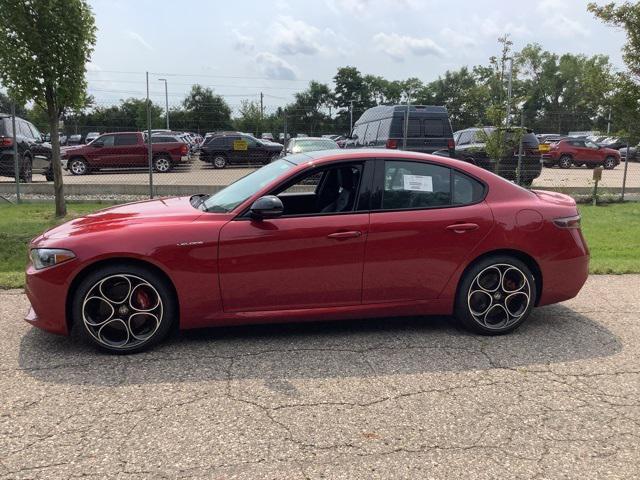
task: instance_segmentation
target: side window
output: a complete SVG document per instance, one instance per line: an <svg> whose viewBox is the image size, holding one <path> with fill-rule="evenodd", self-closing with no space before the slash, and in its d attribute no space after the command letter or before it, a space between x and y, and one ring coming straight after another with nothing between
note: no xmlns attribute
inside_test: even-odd
<svg viewBox="0 0 640 480"><path fill-rule="evenodd" d="M42 139L42 136L38 129L32 124L28 122L27 121L27 125L32 133L32 138L38 139L38 140Z"/></svg>
<svg viewBox="0 0 640 480"><path fill-rule="evenodd" d="M124 134L120 135L113 136L115 137L114 146L123 146L136 145L138 142L138 138L136 134ZM153 137L152 142L153 144Z"/></svg>
<svg viewBox="0 0 640 480"><path fill-rule="evenodd" d="M458 171L453 171L452 177L453 179L453 205L465 205L479 202L482 198L484 194L484 186L478 181Z"/></svg>
<svg viewBox="0 0 640 480"><path fill-rule="evenodd" d="M22 136L28 138L32 138L32 133L29 128L26 122L16 119L18 133Z"/></svg>
<svg viewBox="0 0 640 480"><path fill-rule="evenodd" d="M103 146L107 147L111 147L114 146L114 135L106 135L102 136L97 138L99 139L95 139L103 143Z"/></svg>
<svg viewBox="0 0 640 480"><path fill-rule="evenodd" d="M347 213L353 211L356 206L358 191L363 169L363 164L342 164L332 167L310 172L305 176L299 179L292 185L286 186L274 193L283 201L284 209L284 215L309 215Z"/></svg>
<svg viewBox="0 0 640 480"><path fill-rule="evenodd" d="M459 138L456 143L458 145L466 145L472 143L473 136L473 132L465 131L466 132L462 132L459 136Z"/></svg>
<svg viewBox="0 0 640 480"><path fill-rule="evenodd" d="M425 119L424 121L425 137L436 137L440 138L445 136L444 129L444 123L442 119Z"/></svg>
<svg viewBox="0 0 640 480"><path fill-rule="evenodd" d="M365 145L369 145L371 143L375 142L378 134L378 130L380 125L380 121L373 121L369 123L367 130L365 134L364 141Z"/></svg>
<svg viewBox="0 0 640 480"><path fill-rule="evenodd" d="M367 126L366 122L361 124L357 125L353 128L352 136L357 136L357 142L362 142L364 138L366 133Z"/></svg>
<svg viewBox="0 0 640 480"><path fill-rule="evenodd" d="M258 146L258 143L251 137L242 137L241 139L247 142L249 148L250 147L254 147Z"/></svg>
<svg viewBox="0 0 640 480"><path fill-rule="evenodd" d="M386 210L393 209L425 208L451 205L451 193L450 182L451 172L449 168L426 163L402 161L386 161L383 197L382 202L382 209Z"/></svg>

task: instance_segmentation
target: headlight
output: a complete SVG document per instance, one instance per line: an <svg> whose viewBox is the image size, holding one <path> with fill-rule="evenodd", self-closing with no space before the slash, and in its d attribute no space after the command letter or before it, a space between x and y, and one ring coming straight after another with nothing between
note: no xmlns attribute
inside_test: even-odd
<svg viewBox="0 0 640 480"><path fill-rule="evenodd" d="M53 266L75 258L75 254L71 250L59 249L37 248L31 250L30 255L34 267L38 270Z"/></svg>

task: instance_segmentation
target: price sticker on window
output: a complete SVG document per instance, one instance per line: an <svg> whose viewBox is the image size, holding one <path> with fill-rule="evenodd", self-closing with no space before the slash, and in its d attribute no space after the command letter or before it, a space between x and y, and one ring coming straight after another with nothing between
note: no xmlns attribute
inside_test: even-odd
<svg viewBox="0 0 640 480"><path fill-rule="evenodd" d="M404 186L404 190L412 191L427 192L433 192L433 182L431 176L411 175L403 175Z"/></svg>
<svg viewBox="0 0 640 480"><path fill-rule="evenodd" d="M234 140L233 145L233 150L242 151L247 151L248 149L248 142L244 140Z"/></svg>

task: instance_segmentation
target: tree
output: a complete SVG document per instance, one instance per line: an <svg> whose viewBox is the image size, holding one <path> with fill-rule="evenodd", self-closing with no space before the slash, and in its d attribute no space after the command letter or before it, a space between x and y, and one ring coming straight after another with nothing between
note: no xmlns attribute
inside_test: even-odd
<svg viewBox="0 0 640 480"><path fill-rule="evenodd" d="M0 92L0 113L11 113L12 105L13 101L4 93ZM24 104L18 103L15 106L16 115L21 117L26 115L26 110Z"/></svg>
<svg viewBox="0 0 640 480"><path fill-rule="evenodd" d="M68 108L82 106L86 99L85 65L89 59L96 41L94 16L86 0L0 0L0 66L0 79L11 96L22 101L33 101L47 111L52 147L52 165L54 176L55 212L58 217L66 215L60 154L58 123L61 114Z"/></svg>
<svg viewBox="0 0 640 480"><path fill-rule="evenodd" d="M586 9L605 22L625 29L627 37L627 43L622 47L623 54L623 58L631 73L638 79L640 79L640 3L636 2L625 2L619 6L612 2L599 7L596 3L590 2Z"/></svg>
<svg viewBox="0 0 640 480"><path fill-rule="evenodd" d="M242 132L251 132L257 135L263 132L259 132L262 116L259 103L254 101L242 100L239 110L239 116L232 121L235 129Z"/></svg>
<svg viewBox="0 0 640 480"><path fill-rule="evenodd" d="M185 112L185 120L188 124L190 129L194 129L199 131L208 130L223 130L231 127L231 109L221 95L215 95L212 89L203 87L200 85L193 85L190 92L183 101L183 105Z"/></svg>

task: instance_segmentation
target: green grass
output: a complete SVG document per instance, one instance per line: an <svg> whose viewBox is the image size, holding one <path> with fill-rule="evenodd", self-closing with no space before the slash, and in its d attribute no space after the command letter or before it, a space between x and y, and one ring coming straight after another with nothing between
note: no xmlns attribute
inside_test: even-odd
<svg viewBox="0 0 640 480"><path fill-rule="evenodd" d="M626 203L622 204L610 204L594 207L580 204L579 209L582 216L582 230L591 251L590 272L597 274L611 274L640 273L640 203Z"/></svg>
<svg viewBox="0 0 640 480"><path fill-rule="evenodd" d="M591 273L606 274L640 273L640 203L625 203L594 207L581 205L582 223L583 232L591 251ZM27 247L28 241L46 229L64 220L55 220L53 213L53 204L26 204L18 205L0 204L0 288L21 288L24 284L24 269L27 258ZM67 220L109 206L106 204L69 204Z"/></svg>
<svg viewBox="0 0 640 480"><path fill-rule="evenodd" d="M64 219L56 220L54 216L54 204L24 204L18 205L0 204L0 288L21 288L24 284L24 270L27 260L27 247L29 240L51 227L59 223L108 206L108 204L67 204L68 216Z"/></svg>

